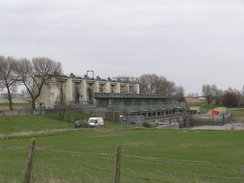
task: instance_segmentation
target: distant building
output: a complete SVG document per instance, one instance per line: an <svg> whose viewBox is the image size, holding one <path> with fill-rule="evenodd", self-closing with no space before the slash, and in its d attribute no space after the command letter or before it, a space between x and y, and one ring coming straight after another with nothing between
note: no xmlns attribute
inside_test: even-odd
<svg viewBox="0 0 244 183"><path fill-rule="evenodd" d="M96 103L96 99L94 97L94 93L122 93L139 94L139 84L133 81L129 81L113 80L109 78L106 81L98 77L96 79L85 76L84 78L78 77L72 74L69 77L67 76L58 77L50 79L44 86L41 91L40 97L37 100L36 104L39 106L44 106L47 108L52 108L56 105L68 105L73 104L92 103Z"/></svg>

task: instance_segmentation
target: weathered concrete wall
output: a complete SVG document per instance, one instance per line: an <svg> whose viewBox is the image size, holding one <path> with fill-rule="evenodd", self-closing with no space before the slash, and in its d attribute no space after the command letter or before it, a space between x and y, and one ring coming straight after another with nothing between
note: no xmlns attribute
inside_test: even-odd
<svg viewBox="0 0 244 183"><path fill-rule="evenodd" d="M216 115L209 115L205 114L199 115L198 114L192 115L191 120L191 124L192 126L201 125L221 125L225 123L226 122L230 121L230 115L227 115L223 113L224 114Z"/></svg>
<svg viewBox="0 0 244 183"><path fill-rule="evenodd" d="M139 93L139 84L133 83L125 83L113 81L87 79L85 79L70 77L62 77L64 78L51 79L48 84L45 84L41 92L41 94L38 100L37 101L37 107L41 102L45 107L50 108L48 107L53 108L55 104L56 104L60 103L61 99L61 95L59 83L56 81L60 80L63 80L64 102L67 106L71 103L87 103L91 102L95 103L96 101L92 94L97 93Z"/></svg>

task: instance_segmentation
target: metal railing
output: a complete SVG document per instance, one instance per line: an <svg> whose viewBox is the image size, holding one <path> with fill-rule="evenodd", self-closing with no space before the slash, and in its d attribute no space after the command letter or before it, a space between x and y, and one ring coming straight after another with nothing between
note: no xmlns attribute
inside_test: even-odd
<svg viewBox="0 0 244 183"><path fill-rule="evenodd" d="M110 111L148 111L153 110L151 111L160 110L175 109L179 108L184 108L186 107L185 103L180 102L178 103L167 104L153 105L132 105L128 106L122 105L108 105L107 109Z"/></svg>

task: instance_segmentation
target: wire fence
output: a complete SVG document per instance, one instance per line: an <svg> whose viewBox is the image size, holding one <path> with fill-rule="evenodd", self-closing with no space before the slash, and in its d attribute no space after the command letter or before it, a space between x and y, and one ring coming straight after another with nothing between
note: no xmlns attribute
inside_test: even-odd
<svg viewBox="0 0 244 183"><path fill-rule="evenodd" d="M119 174L121 183L128 182L138 183L141 182L151 183L155 182L173 182L177 183L186 182L200 183L205 182L221 182L231 183L244 182L244 166L235 166L228 164L224 164L201 161L178 159L174 159L158 157L153 157L130 154L126 149L124 151L122 146L120 169ZM116 182L113 178L115 171L115 152L103 152L89 151L83 152L75 150L65 150L65 146L60 145L55 148L43 147L36 147L35 154L33 161L33 169L31 182L50 182L55 183L68 182L92 182L98 183ZM1 168L0 177L0 182L20 182L24 176L24 170L26 163L26 158L28 154L28 150L24 147L20 147L15 149L0 147L0 154L7 154L8 156L14 158L6 160L0 159L1 167L6 165L6 169Z"/></svg>

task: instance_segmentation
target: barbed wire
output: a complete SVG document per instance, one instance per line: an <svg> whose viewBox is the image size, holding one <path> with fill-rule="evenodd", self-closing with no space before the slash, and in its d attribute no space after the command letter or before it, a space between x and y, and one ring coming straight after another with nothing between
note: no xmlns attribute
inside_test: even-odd
<svg viewBox="0 0 244 183"><path fill-rule="evenodd" d="M147 157L135 155L126 154L122 153L122 158L127 159L129 159L133 161L142 162L149 162L161 164L171 164L187 166L202 167L207 167L217 169L225 169L237 171L242 172L244 172L244 167L229 166L227 165L219 164L215 164L196 161L183 160L173 159L166 159L155 157ZM99 156L104 158L105 159L113 159L114 155L113 153L88 153L76 151L53 150L52 150L40 150L35 153L39 155L42 153L47 154L45 153L52 154L53 152L58 153L67 153L72 154L76 156L90 157L94 156L97 157ZM23 154L28 152L28 146L25 146L27 147L20 150L6 149L0 149L0 152L15 153L19 153Z"/></svg>
<svg viewBox="0 0 244 183"><path fill-rule="evenodd" d="M186 160L172 159L166 159L155 157L147 157L135 155L125 154L123 152L122 157L123 158L131 158L132 160L139 159L150 162L158 163L162 164L164 163L171 164L184 165L188 166L207 167L219 169L228 169L240 171L244 172L244 167L239 167L231 166L220 164L215 164L197 161ZM54 150L52 150L50 151L57 152L68 153L80 155L86 156L84 155L93 156L107 156L113 158L115 154L111 153L88 153L73 151Z"/></svg>
<svg viewBox="0 0 244 183"><path fill-rule="evenodd" d="M244 177L235 177L225 176L207 175L202 174L184 173L178 173L163 171L159 170L155 171L156 170L148 171L140 171L128 168L121 168L122 171L128 171L133 172L137 174L141 172L143 172L143 174L154 174L161 175L163 174L169 176L169 175L174 176L182 176L201 177L207 178L224 179L228 179L233 180L231 179L240 180L244 180ZM92 162L86 163L79 161L61 158L51 158L52 160L68 162L69 163L77 163L86 167L89 168L100 171L110 172L110 173L114 170L110 168L107 167L109 166L102 166L95 163L93 164L90 163ZM163 179L151 178L139 176L127 175L129 174L122 173L121 175L129 177L136 179L153 181L160 182L166 182L161 180Z"/></svg>
<svg viewBox="0 0 244 183"><path fill-rule="evenodd" d="M53 150L40 150L36 153L35 157L35 161L38 165L41 160L44 158L51 160L58 161L62 161L68 163L75 163L81 166L95 170L100 171L112 173L113 171L112 164L107 166L102 165L97 163L93 163L88 160L73 160L69 157L70 158L61 158L57 156L57 153L60 153L60 155L66 154L71 154L75 157L79 156L84 157L92 157L92 162L96 159L107 159L112 160L114 156L114 153L90 153L75 151ZM202 167L217 169L224 169L237 171L240 173L244 173L244 168L242 167L229 166L221 164L215 164L197 161L186 160L168 159L161 158L155 157L149 157L134 155L126 154L122 153L122 159L126 160L125 159L139 162L140 163L148 162L152 163L176 165ZM199 177L206 178L226 180L239 181L243 182L244 177L238 176L234 177L230 176L206 175L202 174L175 172L170 172L159 170L144 171L140 170L136 170L126 167L128 168L121 168L122 171L124 171L121 175L127 177L135 179L147 181L162 182L168 182L159 178L153 178L142 176L135 175L138 174L143 173L143 175L150 174L164 176L164 175L171 176ZM28 146L25 147L19 150L3 148L0 149L0 152L9 153L19 153L23 154L28 152ZM134 175L126 174L126 171L133 172ZM56 156L55 158L52 155Z"/></svg>
<svg viewBox="0 0 244 183"><path fill-rule="evenodd" d="M196 164L193 160L192 162L190 161L186 162L177 160L173 160L163 159L155 157L148 157L138 156L132 155L124 154L123 153L122 158L130 158L132 160L136 160L137 158L137 162L150 162L162 164L170 164L183 165L190 166L203 167L207 167L217 169L225 169L234 170L242 172L244 172L244 167L238 167L223 165L217 164L203 163L197 162ZM141 160L138 160L139 159Z"/></svg>
<svg viewBox="0 0 244 183"><path fill-rule="evenodd" d="M220 179L229 179L244 180L244 177L237 177L223 176L207 175L201 174L185 173L178 173L163 171L159 170L155 171L146 171L140 170L140 171L128 168L121 168L121 170L133 172L138 174L139 173L146 175L145 174L147 173L160 175L164 174L162 175L173 175L182 176L199 177L211 178ZM148 178L143 178L146 179Z"/></svg>
<svg viewBox="0 0 244 183"><path fill-rule="evenodd" d="M94 163L88 162L90 163L84 163L84 161L82 162L80 161L67 159L63 158L47 157L45 158L52 160L65 162L72 163L76 163L85 167L90 168L101 171L107 171L112 172L111 168L112 170L111 166L107 167L109 166L103 166L96 164L98 163ZM40 159L37 156L36 155L36 160Z"/></svg>

